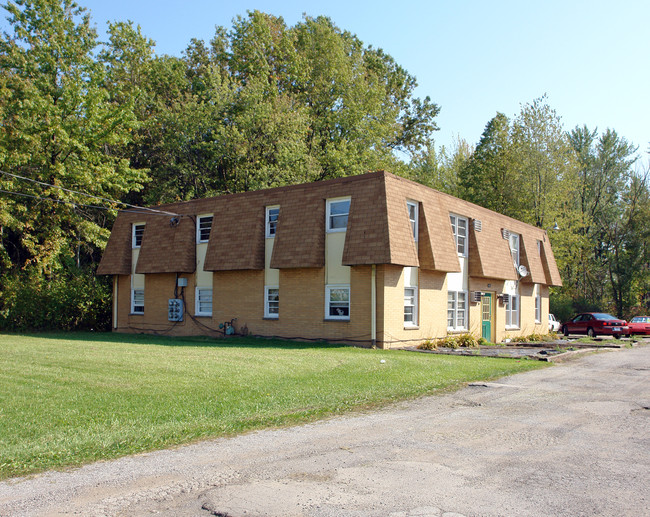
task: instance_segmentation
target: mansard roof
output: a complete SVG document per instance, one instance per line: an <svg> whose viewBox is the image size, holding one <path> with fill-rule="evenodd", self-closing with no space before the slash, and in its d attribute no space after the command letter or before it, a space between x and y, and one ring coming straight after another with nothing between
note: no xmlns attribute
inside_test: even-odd
<svg viewBox="0 0 650 517"><path fill-rule="evenodd" d="M543 230L386 172L380 171L363 175L164 205L156 208L181 215L177 224L171 223L171 216L134 209L121 212L117 218L97 273L122 275L131 273L131 224L146 223L136 273L193 273L196 262L196 218L204 214L214 214L204 268L209 271L265 269L265 207L279 205L280 209L270 266L274 268L319 268L325 265L325 212L327 199L349 196L351 201L342 262L347 265L394 264L444 272L457 272L461 270L448 214L454 214L468 218L469 276L509 280L520 279L511 259L509 241L503 238L503 229L520 234L520 261L531 273L522 281L561 286L561 281L546 232ZM415 201L419 204L418 244L413 240L405 201Z"/></svg>

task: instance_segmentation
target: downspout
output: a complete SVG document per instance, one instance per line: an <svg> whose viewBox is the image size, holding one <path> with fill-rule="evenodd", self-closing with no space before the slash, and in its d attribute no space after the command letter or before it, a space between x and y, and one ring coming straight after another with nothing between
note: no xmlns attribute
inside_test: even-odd
<svg viewBox="0 0 650 517"><path fill-rule="evenodd" d="M113 276L114 282L114 287L113 294L114 298L113 303L113 328L116 329L118 328L118 294L119 278L118 274Z"/></svg>
<svg viewBox="0 0 650 517"><path fill-rule="evenodd" d="M377 322L376 313L377 310L376 305L376 266L374 263L371 267L371 332L371 343L373 348L377 347L376 346L376 326Z"/></svg>

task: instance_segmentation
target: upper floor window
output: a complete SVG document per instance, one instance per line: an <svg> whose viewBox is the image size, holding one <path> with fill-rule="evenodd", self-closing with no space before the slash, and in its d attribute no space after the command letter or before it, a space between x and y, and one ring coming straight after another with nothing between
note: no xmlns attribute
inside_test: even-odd
<svg viewBox="0 0 650 517"><path fill-rule="evenodd" d="M418 240L418 203L413 201L407 201L407 209L410 223L414 240L417 242Z"/></svg>
<svg viewBox="0 0 650 517"><path fill-rule="evenodd" d="M275 236L277 228L277 224L279 216L280 206L271 206L266 208L266 220L265 224L266 230L266 237L271 238Z"/></svg>
<svg viewBox="0 0 650 517"><path fill-rule="evenodd" d="M132 247L137 248L141 247L142 241L145 225L143 222L138 224L132 224Z"/></svg>
<svg viewBox="0 0 650 517"><path fill-rule="evenodd" d="M338 198L327 201L326 228L326 232L341 232L346 231L347 227L350 205L350 198Z"/></svg>
<svg viewBox="0 0 650 517"><path fill-rule="evenodd" d="M213 215L207 215L203 216L199 216L197 219L197 243L205 243L209 241L210 234L212 226L213 219Z"/></svg>
<svg viewBox="0 0 650 517"><path fill-rule="evenodd" d="M450 220L458 255L463 256L467 256L467 239L468 219L460 216L450 214Z"/></svg>
<svg viewBox="0 0 650 517"><path fill-rule="evenodd" d="M540 256L541 258L542 252L542 241L538 240L537 241L537 248L538 256Z"/></svg>
<svg viewBox="0 0 650 517"><path fill-rule="evenodd" d="M520 247L520 236L515 233L510 233L509 240L512 258L514 264L517 269L520 264L520 255L519 251Z"/></svg>

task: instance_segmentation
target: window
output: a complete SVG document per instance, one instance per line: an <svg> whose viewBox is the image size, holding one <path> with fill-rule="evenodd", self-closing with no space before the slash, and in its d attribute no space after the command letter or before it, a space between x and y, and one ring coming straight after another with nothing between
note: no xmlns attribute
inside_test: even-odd
<svg viewBox="0 0 650 517"><path fill-rule="evenodd" d="M511 294L508 298L505 308L506 310L506 328L519 328L519 296Z"/></svg>
<svg viewBox="0 0 650 517"><path fill-rule="evenodd" d="M279 318L279 288L276 286L271 287L267 286L265 288L265 318Z"/></svg>
<svg viewBox="0 0 650 517"><path fill-rule="evenodd" d="M537 248L538 256L540 256L541 258L542 252L542 241L538 240L537 241Z"/></svg>
<svg viewBox="0 0 650 517"><path fill-rule="evenodd" d="M405 287L404 292L404 322L405 326L417 326L418 322L417 317L417 287Z"/></svg>
<svg viewBox="0 0 650 517"><path fill-rule="evenodd" d="M332 319L349 320L350 306L350 288L346 285L333 285L329 286L326 286L326 296L325 319Z"/></svg>
<svg viewBox="0 0 650 517"><path fill-rule="evenodd" d="M196 287L195 306L195 314L198 316L212 316L212 298L213 290L210 288L206 288Z"/></svg>
<svg viewBox="0 0 650 517"><path fill-rule="evenodd" d="M144 289L131 289L131 314L144 314Z"/></svg>
<svg viewBox="0 0 650 517"><path fill-rule="evenodd" d="M341 232L346 231L350 206L350 198L340 199L328 200L327 203L327 232Z"/></svg>
<svg viewBox="0 0 650 517"><path fill-rule="evenodd" d="M542 316L541 315L541 296L538 290L537 293L535 297L535 319L536 323L541 323ZM539 288L537 285L537 291Z"/></svg>
<svg viewBox="0 0 650 517"><path fill-rule="evenodd" d="M467 256L467 235L468 221L466 218L454 215L450 215L450 219L455 242L457 249L458 255L463 256Z"/></svg>
<svg viewBox="0 0 650 517"><path fill-rule="evenodd" d="M280 210L279 206L275 206L271 207L266 207L266 221L265 225L266 229L266 238L273 238L276 233L278 219Z"/></svg>
<svg viewBox="0 0 650 517"><path fill-rule="evenodd" d="M132 224L132 247L137 248L141 247L142 240L145 226L145 223L139 224Z"/></svg>
<svg viewBox="0 0 650 517"><path fill-rule="evenodd" d="M519 245L520 240L519 235L514 233L510 233L509 240L512 258L515 268L518 268L520 264Z"/></svg>
<svg viewBox="0 0 650 517"><path fill-rule="evenodd" d="M416 243L418 240L418 203L411 201L407 201L407 209L410 223L414 240Z"/></svg>
<svg viewBox="0 0 650 517"><path fill-rule="evenodd" d="M457 291L448 291L448 306L447 325L449 330L467 330L467 293L463 291L455 292Z"/></svg>
<svg viewBox="0 0 650 517"><path fill-rule="evenodd" d="M199 216L197 219L197 243L205 243L209 241L210 234L212 226L213 219L213 215L208 215L204 216Z"/></svg>

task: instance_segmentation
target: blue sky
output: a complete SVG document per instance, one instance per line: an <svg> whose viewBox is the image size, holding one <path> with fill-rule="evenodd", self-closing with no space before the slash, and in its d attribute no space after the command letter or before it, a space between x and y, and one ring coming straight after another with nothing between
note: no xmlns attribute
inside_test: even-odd
<svg viewBox="0 0 650 517"><path fill-rule="evenodd" d="M565 130L584 124L602 131L609 127L637 145L646 158L650 144L650 40L648 36L649 0L589 1L566 0L530 1L438 1L392 0L358 1L228 0L76 0L89 9L102 39L107 21L131 20L141 26L144 34L156 41L156 52L180 56L192 37L210 40L217 24L230 27L233 17L256 9L282 17L289 26L302 19L303 14L329 16L337 26L356 34L364 43L382 48L419 80L418 97L428 96L443 109L437 120L440 130L436 135L438 145L449 145L457 135L474 144L478 141L487 122L499 111L513 118L519 111L521 105L547 93L549 103L562 118Z"/></svg>

